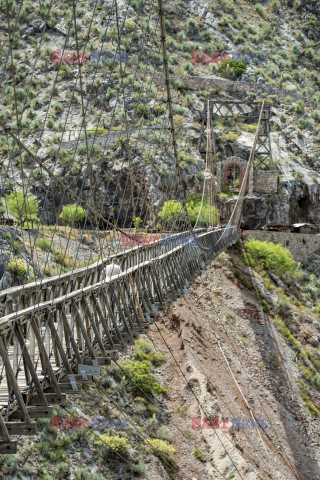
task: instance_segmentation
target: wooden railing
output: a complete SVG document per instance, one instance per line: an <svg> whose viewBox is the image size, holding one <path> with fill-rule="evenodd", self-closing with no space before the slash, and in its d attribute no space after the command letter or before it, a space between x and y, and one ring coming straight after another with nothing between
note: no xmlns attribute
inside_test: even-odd
<svg viewBox="0 0 320 480"><path fill-rule="evenodd" d="M81 287L95 283L102 280L106 265L116 256L123 271L148 259L155 258L160 254L170 250L177 242L190 238L190 233L183 232L176 234L167 236L149 245L136 246L118 254L109 256L86 267L76 269L66 273L48 278L41 279L34 282L0 291L0 317L25 308L34 304L51 299ZM205 229L199 229L195 231L195 235L199 235Z"/></svg>

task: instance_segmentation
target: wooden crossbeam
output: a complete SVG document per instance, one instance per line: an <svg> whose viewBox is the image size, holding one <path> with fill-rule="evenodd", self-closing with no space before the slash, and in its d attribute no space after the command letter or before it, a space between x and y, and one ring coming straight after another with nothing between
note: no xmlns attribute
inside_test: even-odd
<svg viewBox="0 0 320 480"><path fill-rule="evenodd" d="M0 455L5 454L5 455L10 454L16 454L17 452L17 442L13 441L5 442L0 441Z"/></svg>
<svg viewBox="0 0 320 480"><path fill-rule="evenodd" d="M51 418L52 416L53 411L52 407L34 406L28 406L27 409L30 418ZM10 416L10 420L19 419L23 418L23 414L24 413L19 410L15 410Z"/></svg>
<svg viewBox="0 0 320 480"><path fill-rule="evenodd" d="M46 398L48 405L56 405L65 406L67 402L67 400L66 395L61 393L57 394L53 393L48 393L44 392L44 395ZM35 394L29 401L29 405L38 405L39 399Z"/></svg>
<svg viewBox="0 0 320 480"><path fill-rule="evenodd" d="M8 421L10 422L6 422L6 427L10 435L24 435L28 436L31 435L35 435L37 432L37 426L36 422L27 422L21 421L23 422L16 421L18 422L14 422Z"/></svg>

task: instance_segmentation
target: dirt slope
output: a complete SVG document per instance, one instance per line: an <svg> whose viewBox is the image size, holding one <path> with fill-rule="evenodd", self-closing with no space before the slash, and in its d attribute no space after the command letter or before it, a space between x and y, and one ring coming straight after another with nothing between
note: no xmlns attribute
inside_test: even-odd
<svg viewBox="0 0 320 480"><path fill-rule="evenodd" d="M177 451L176 457L180 467L179 478L186 480L203 480L208 478L269 479L289 480L294 479L313 480L320 479L319 431L319 419L308 412L297 387L297 368L292 351L274 325L272 318L265 314L257 297L243 286L233 275L230 257L224 254L208 268L205 274L197 279L186 296L177 300L160 315L158 326L152 325L150 336L155 346L169 359L162 368L162 383L167 382L169 392L168 407L172 414L172 422L181 429L171 426L171 440ZM246 428L223 430L192 428L192 417L212 418L216 417L229 418L231 427L232 418L252 419L251 412L256 419L267 419L268 429ZM194 449L200 450L206 457L203 462L194 456ZM248 421L242 420L241 427L249 427Z"/></svg>

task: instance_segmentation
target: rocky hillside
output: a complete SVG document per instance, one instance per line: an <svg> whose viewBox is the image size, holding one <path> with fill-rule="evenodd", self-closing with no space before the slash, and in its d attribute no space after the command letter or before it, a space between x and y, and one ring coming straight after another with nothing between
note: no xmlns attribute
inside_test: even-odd
<svg viewBox="0 0 320 480"><path fill-rule="evenodd" d="M77 2L77 37L69 2L62 1L53 7L49 2L19 4L16 0L9 1L9 13L12 23L13 64L5 58L9 35L6 20L6 0L0 3L2 38L2 71L0 119L8 125L15 126L15 103L12 77L14 72L22 139L57 175L88 202L94 189L95 206L109 219L119 215L120 221L129 226L133 215L156 215L168 189L177 182L174 162L166 146L169 140L164 83L157 84L162 65L156 7L151 2L135 0L118 2L122 37L121 56L117 55L117 31L115 10L110 1L103 5L94 1ZM274 163L279 173L279 194L271 202L267 194L251 198L248 208L256 226L263 221L278 223L305 221L320 223L318 174L319 132L320 111L318 107L320 54L317 42L319 2L284 1L222 0L211 2L196 0L191 2L174 2L165 5L169 67L172 75L203 75L249 82L261 90L233 93L212 86L205 89L191 87L182 79L173 80L173 106L178 137L179 159L185 186L190 193L201 191L203 162L197 148L203 102L208 95L234 99L259 99L264 97L273 102L272 131L271 137ZM44 223L54 223L57 218L57 204L71 202L68 194L63 195L59 186L23 151L21 160L16 147L2 135L0 142L2 169L2 195L27 183L45 208ZM246 157L251 148L254 136L252 126L229 120L215 125L218 154L222 159L228 149ZM237 61L202 64L192 62L192 51L199 51L209 55L226 52L242 58L244 63L240 69ZM120 193L129 207L131 190L127 187L130 170L133 194L139 197L138 211L123 212L109 200L120 182ZM86 105L86 135L100 137L87 155L82 118L82 105ZM124 128L124 102L132 130L130 160ZM82 90L75 58L78 44L79 51L85 52L81 69ZM280 95L264 94L264 86L280 87L284 92ZM100 49L105 55L97 65ZM73 140L81 136L76 150ZM306 100L299 99L291 94L301 94ZM249 215L244 215L244 225L249 221ZM11 151L13 163L7 157ZM121 70L125 74L122 85ZM57 63L63 52L62 63ZM227 200L224 195L221 206Z"/></svg>

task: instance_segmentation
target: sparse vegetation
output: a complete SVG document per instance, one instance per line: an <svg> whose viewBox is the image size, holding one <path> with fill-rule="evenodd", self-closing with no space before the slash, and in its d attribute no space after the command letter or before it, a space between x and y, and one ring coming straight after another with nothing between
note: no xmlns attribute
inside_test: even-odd
<svg viewBox="0 0 320 480"><path fill-rule="evenodd" d="M178 465L174 459L173 455L175 451L174 447L164 440L148 438L148 444L151 448L151 452L158 457L161 461L165 469L169 474L171 478L175 478L177 474L179 469Z"/></svg>

